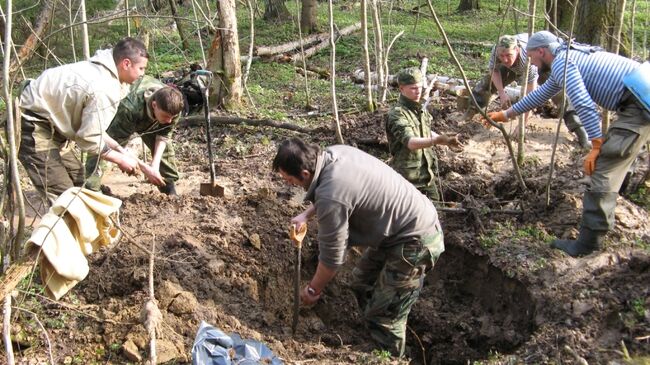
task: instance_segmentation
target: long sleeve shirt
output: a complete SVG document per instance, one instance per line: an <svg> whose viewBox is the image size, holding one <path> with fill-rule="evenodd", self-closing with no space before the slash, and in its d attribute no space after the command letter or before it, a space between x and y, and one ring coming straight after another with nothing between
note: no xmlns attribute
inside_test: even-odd
<svg viewBox="0 0 650 365"><path fill-rule="evenodd" d="M102 134L109 126L117 110L120 100L128 93L128 85L120 83L115 63L112 54L112 49L99 51L89 60L60 66L46 70L22 92L20 100L22 110L27 110L50 123L60 134L73 141L85 152L100 153L102 144ZM30 119L29 115L23 117Z"/></svg>
<svg viewBox="0 0 650 365"><path fill-rule="evenodd" d="M557 53L551 65L551 74L548 80L540 87L515 104L511 107L518 115L533 109L561 91L564 86L564 75L565 63L567 66L566 81L566 93L573 104L580 119L588 134L590 139L602 137L600 118L596 105L608 110L614 111L620 103L625 90L622 78L635 70L641 64L630 59L606 51L588 52L573 49L569 50L567 63L567 50L563 49Z"/></svg>
<svg viewBox="0 0 650 365"><path fill-rule="evenodd" d="M329 147L319 156L311 184L308 189L306 199L313 202L318 221L319 260L331 268L336 268L344 263L346 249L349 245L387 247L436 234L439 225L437 212L430 200L391 168L373 156L350 146L337 145ZM439 252L443 251L445 247L439 247Z"/></svg>

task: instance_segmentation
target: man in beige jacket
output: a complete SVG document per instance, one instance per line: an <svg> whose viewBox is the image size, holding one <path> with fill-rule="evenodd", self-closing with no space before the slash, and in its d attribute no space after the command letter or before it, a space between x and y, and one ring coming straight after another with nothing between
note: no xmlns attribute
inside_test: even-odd
<svg viewBox="0 0 650 365"><path fill-rule="evenodd" d="M36 188L52 201L70 187L83 185L84 169L79 157L74 154L74 143L84 152L99 154L101 158L116 163L123 172L134 173L139 161L132 157L117 143L105 133L116 112L120 101L128 91L128 86L143 75L148 61L148 54L143 43L133 38L124 38L117 43L113 49L100 50L90 59L45 70L38 78L28 83L20 95L21 130L21 143L19 151L19 158Z"/></svg>

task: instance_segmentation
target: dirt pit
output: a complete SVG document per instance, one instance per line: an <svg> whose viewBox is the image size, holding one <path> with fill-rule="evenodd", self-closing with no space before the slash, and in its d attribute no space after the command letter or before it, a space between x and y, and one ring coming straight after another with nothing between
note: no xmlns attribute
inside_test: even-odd
<svg viewBox="0 0 650 365"><path fill-rule="evenodd" d="M534 321L535 303L526 286L490 263L488 257L474 254L458 245L448 241L445 251L428 278L419 303L409 318L410 325L419 337L425 352L426 364L466 364L469 359L473 361L486 359L494 352L511 353L528 340L529 336L535 329ZM412 359L419 359L412 353Z"/></svg>

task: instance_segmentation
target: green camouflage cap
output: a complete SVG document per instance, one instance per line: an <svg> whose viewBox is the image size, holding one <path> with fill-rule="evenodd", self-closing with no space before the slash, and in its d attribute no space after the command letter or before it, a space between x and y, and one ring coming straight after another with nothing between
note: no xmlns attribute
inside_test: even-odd
<svg viewBox="0 0 650 365"><path fill-rule="evenodd" d="M400 71L397 76L397 80L399 85L407 85L418 84L422 82L423 78L421 71L415 67L410 67L412 68L407 68Z"/></svg>
<svg viewBox="0 0 650 365"><path fill-rule="evenodd" d="M501 37L500 36L497 46L506 49L511 49L518 45L518 42L515 36L507 35L505 35Z"/></svg>

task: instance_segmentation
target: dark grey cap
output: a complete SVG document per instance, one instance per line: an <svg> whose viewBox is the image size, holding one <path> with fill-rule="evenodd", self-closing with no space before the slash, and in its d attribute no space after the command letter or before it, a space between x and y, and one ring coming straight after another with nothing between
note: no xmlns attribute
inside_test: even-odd
<svg viewBox="0 0 650 365"><path fill-rule="evenodd" d="M532 35L529 39L526 48L528 50L530 50L542 47L547 47L553 51L560 45L565 42L562 39L548 31L539 31Z"/></svg>

